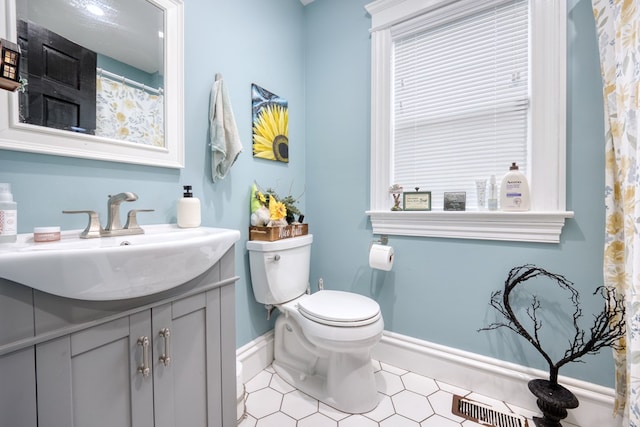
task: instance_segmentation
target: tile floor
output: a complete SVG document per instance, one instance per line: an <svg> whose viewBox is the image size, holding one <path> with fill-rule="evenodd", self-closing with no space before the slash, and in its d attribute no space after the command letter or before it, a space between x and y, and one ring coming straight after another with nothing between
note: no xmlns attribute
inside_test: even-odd
<svg viewBox="0 0 640 427"><path fill-rule="evenodd" d="M487 404L500 411L511 412L527 417L530 427L534 426L531 417L535 414L523 409L479 395L470 391L451 386L384 363L374 361L375 376L381 401L377 408L365 414L354 415L343 413L316 400L287 384L270 366L259 373L245 384L247 394L245 418L240 422L239 427L461 427L471 427L481 425L451 414L452 396L456 394Z"/></svg>

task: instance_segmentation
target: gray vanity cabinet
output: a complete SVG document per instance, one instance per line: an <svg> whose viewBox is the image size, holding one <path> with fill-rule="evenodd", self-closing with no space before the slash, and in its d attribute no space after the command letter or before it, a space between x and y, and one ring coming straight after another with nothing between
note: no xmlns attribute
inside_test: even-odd
<svg viewBox="0 0 640 427"><path fill-rule="evenodd" d="M37 409L39 426L153 426L153 384L151 376L145 377L136 371L143 360L143 349L137 342L139 337L149 337L151 332L151 319L149 310L119 319L36 345L36 374L38 389Z"/></svg>
<svg viewBox="0 0 640 427"><path fill-rule="evenodd" d="M164 294L133 301L88 302L72 301L35 291L0 279L0 309L14 307L12 314L27 324L16 323L0 312L2 319L14 324L19 332L0 323L0 426L147 427L228 427L236 424L235 379L235 281L232 249L218 264L205 274L182 286Z"/></svg>
<svg viewBox="0 0 640 427"><path fill-rule="evenodd" d="M221 426L221 407L220 394L215 391L221 383L220 370L215 368L220 364L220 335L206 325L218 325L220 317L218 290L212 290L153 308L38 345L36 351L38 398L38 417L42 426L137 426L173 427L178 425L193 426ZM217 399L208 399L208 389Z"/></svg>

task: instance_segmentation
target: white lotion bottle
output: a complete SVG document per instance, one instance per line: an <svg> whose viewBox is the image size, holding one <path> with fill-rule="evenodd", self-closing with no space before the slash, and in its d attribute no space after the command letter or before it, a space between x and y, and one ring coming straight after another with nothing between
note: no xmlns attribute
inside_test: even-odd
<svg viewBox="0 0 640 427"><path fill-rule="evenodd" d="M11 192L11 187L9 183L0 183L0 243L12 243L17 241L17 203L13 201L13 196Z"/></svg>
<svg viewBox="0 0 640 427"><path fill-rule="evenodd" d="M500 189L500 208L504 211L528 211L530 208L530 195L528 182L526 176L520 172L517 164L513 162L508 173L503 178Z"/></svg>
<svg viewBox="0 0 640 427"><path fill-rule="evenodd" d="M191 192L192 186L188 185L185 185L183 198L178 201L177 208L177 225L181 228L190 228L199 227L201 223L201 209L200 200L194 197Z"/></svg>

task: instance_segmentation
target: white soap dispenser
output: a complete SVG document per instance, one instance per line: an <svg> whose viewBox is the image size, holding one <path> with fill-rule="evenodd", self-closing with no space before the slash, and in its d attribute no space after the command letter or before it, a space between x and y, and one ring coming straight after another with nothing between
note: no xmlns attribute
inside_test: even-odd
<svg viewBox="0 0 640 427"><path fill-rule="evenodd" d="M193 197L191 191L193 186L185 185L183 198L178 201L177 210L177 225L182 228L192 228L200 226L201 222L201 212L200 199Z"/></svg>
<svg viewBox="0 0 640 427"><path fill-rule="evenodd" d="M528 211L530 208L530 195L528 183L526 176L518 170L520 169L515 162L513 162L508 173L503 178L500 189L500 208L504 211Z"/></svg>
<svg viewBox="0 0 640 427"><path fill-rule="evenodd" d="M0 183L0 243L12 243L17 241L17 203L13 201L13 196L11 192L11 187L9 183Z"/></svg>

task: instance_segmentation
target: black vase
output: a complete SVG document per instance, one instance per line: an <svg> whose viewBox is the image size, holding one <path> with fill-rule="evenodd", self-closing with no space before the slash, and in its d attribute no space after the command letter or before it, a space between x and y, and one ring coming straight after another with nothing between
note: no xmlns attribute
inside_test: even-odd
<svg viewBox="0 0 640 427"><path fill-rule="evenodd" d="M537 427L561 427L560 421L568 416L567 409L577 408L579 404L578 400L572 392L558 384L554 384L547 380L539 379L529 381L528 386L529 390L537 397L537 405L543 414L543 418L535 417L532 419Z"/></svg>

